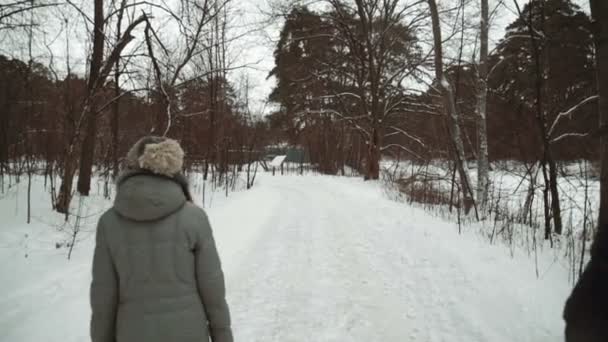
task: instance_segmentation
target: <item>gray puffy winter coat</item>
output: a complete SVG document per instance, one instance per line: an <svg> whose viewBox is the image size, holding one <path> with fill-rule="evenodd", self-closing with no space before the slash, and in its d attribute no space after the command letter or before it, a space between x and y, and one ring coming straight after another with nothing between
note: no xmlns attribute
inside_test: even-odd
<svg viewBox="0 0 608 342"><path fill-rule="evenodd" d="M114 206L99 219L93 263L93 277L90 296L92 310L91 335L93 342L209 342L233 342L228 307L225 298L225 288L224 279L210 224L203 210L187 201L180 185L170 179L152 175L136 175L125 179L119 186Z"/></svg>

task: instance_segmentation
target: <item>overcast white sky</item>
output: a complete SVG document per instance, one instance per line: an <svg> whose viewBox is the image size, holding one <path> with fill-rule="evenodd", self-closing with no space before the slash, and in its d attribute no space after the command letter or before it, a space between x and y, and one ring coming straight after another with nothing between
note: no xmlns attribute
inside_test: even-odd
<svg viewBox="0 0 608 342"><path fill-rule="evenodd" d="M273 51L282 24L281 20L270 16L271 3L285 3L285 0L233 0L231 6L233 11L230 20L230 25L234 27L232 34L241 38L231 43L229 52L233 66L245 66L240 69L232 71L229 76L233 82L237 83L246 77L249 81L249 93L252 100L251 106L254 113L268 112L269 108L265 106L267 97L274 85L274 79L267 79L267 75L274 65ZM39 20L44 24L38 29L45 34L38 34L34 46L35 59L45 64L50 64L49 55L53 55L53 66L60 74L65 73L66 57L68 53L66 39L70 41L69 57L73 71L81 74L85 73L88 33L83 27L83 18L77 11L68 9L40 15ZM501 8L492 23L490 36L493 45L503 36L505 27L516 18L513 0L504 0L505 5ZM26 60L28 55L27 42L23 37L6 37L0 37L0 53ZM91 0L72 0L81 6L84 13L92 13ZM585 12L589 12L588 0L574 0ZM60 30L61 24L67 19L70 25L68 37ZM136 39L131 43L132 49L142 41L143 32L135 32ZM455 0L439 0L440 5L445 5ZM500 0L490 0L491 9ZM521 6L528 1L518 0Z"/></svg>

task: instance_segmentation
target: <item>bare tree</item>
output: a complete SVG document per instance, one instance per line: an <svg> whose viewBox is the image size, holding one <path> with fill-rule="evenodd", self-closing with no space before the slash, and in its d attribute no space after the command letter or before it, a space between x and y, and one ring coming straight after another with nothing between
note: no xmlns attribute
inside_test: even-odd
<svg viewBox="0 0 608 342"><path fill-rule="evenodd" d="M103 0L95 0L95 9L93 35L93 46L87 88L87 94L80 112L75 121L75 128L68 140L65 147L62 183L57 201L56 210L62 213L68 213L72 195L72 181L79 164L78 149L81 145L81 157L78 189L81 194L88 195L90 188L90 182L95 146L96 123L98 114L96 96L105 83L108 76L125 47L134 39L131 33L137 26L145 21L147 17L144 13L130 24L104 60L104 52L105 38L104 27L106 22L103 13Z"/></svg>
<svg viewBox="0 0 608 342"><path fill-rule="evenodd" d="M551 239L551 218L553 222L555 234L562 234L562 221L558 187L557 180L558 175L557 170L557 165L553 153L551 145L551 139L548 131L547 116L547 111L544 105L545 84L544 79L544 65L546 57L539 45L540 40L545 37L544 31L545 21L545 10L543 1L534 1L529 3L528 17L524 19L527 26L527 30L532 58L534 60L535 80L535 97L534 106L536 111L535 115L536 125L538 129L542 144L542 155L540 162L545 185L543 192L545 224L545 239ZM535 6L542 15L537 16L540 18L537 24L540 28L535 27L535 19L534 10ZM524 17L523 13L520 8L518 2L514 0L515 6L520 17Z"/></svg>
<svg viewBox="0 0 608 342"><path fill-rule="evenodd" d="M420 139L406 130L391 123L398 116L407 113L408 98L403 87L404 80L413 75L426 59L419 51L415 33L426 14L418 10L419 1L403 1L395 0L377 1L355 0L353 7L343 1L328 0L334 11L328 18L335 30L338 43L346 54L352 55L352 59L346 61L338 60L327 67L339 73L332 78L342 85L342 89L352 89L352 92L334 88L324 99L331 99L337 104L336 109L328 110L322 107L321 112L339 117L356 132L358 133L367 146L364 175L366 179L379 179L379 162L382 154L395 149L417 156L412 150L400 144L393 143L385 144L386 137L399 135L416 144L423 145ZM322 69L317 74L327 74ZM348 107L355 102L354 109Z"/></svg>
<svg viewBox="0 0 608 342"><path fill-rule="evenodd" d="M466 215L475 206L470 179L465 163L466 163L464 147L459 126L459 115L456 106L453 87L445 75L443 63L443 53L441 28L438 8L435 0L428 0L431 16L434 44L435 77L442 95L443 99L444 110L446 114L447 126L453 148L456 167L459 175Z"/></svg>
<svg viewBox="0 0 608 342"><path fill-rule="evenodd" d="M36 0L15 0L0 4L0 31L13 29L23 27L30 27L34 24L27 17L23 17L22 15L35 10L51 7L60 5L59 3L54 1Z"/></svg>
<svg viewBox="0 0 608 342"><path fill-rule="evenodd" d="M96 113L98 104L95 98L93 90L99 78L103 60L104 46L105 42L104 5L104 0L95 0L94 5L93 42L93 46L89 69L89 74L87 88L91 98L89 111L93 114L87 115L86 122L86 132L82 143L80 161L80 171L78 181L77 188L81 195L88 195L90 188L90 181L96 141L96 135L97 117Z"/></svg>
<svg viewBox="0 0 608 342"><path fill-rule="evenodd" d="M218 143L222 137L224 131L222 118L226 87L226 22L225 11L223 16L216 14L212 20L211 27L206 37L206 43L209 47L204 55L200 60L199 67L206 79L208 86L209 110L207 150L205 158L204 173L203 177L206 182L210 169L221 163L222 152ZM214 172L213 177L214 182L219 179ZM216 1L213 6L217 12L218 5ZM225 168L221 166L220 171L225 172Z"/></svg>
<svg viewBox="0 0 608 342"><path fill-rule="evenodd" d="M118 176L119 164L119 148L118 150L119 142L120 99L121 91L120 87L121 69L120 59L116 59L115 63L113 77L114 75L114 84L115 90L114 94L116 99L112 106L111 126L112 142L112 147L111 151L112 159L112 175L114 179ZM116 23L116 42L120 39L122 32L121 32L124 13L126 5L126 0L122 0L120 6Z"/></svg>
<svg viewBox="0 0 608 342"><path fill-rule="evenodd" d="M175 114L173 94L188 82L206 75L197 75L187 78L185 72L192 59L205 53L213 46L204 45L204 37L206 32L212 29L215 19L222 14L230 0L180 0L177 11L165 6L160 8L171 17L178 28L180 33L179 39L181 43L172 51L168 46L168 42L164 42L157 33L158 29L153 27L147 20L146 33L146 39L149 56L152 62L154 71L157 91L161 109L157 112L156 124L154 134L166 135L171 128ZM159 51L155 51L157 46Z"/></svg>

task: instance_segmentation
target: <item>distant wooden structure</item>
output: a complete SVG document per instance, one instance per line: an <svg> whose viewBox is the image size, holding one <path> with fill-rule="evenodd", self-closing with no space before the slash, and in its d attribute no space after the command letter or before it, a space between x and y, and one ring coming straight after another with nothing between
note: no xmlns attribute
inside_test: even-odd
<svg viewBox="0 0 608 342"><path fill-rule="evenodd" d="M299 173L303 173L305 164L308 168L310 164L310 158L308 153L305 149L298 147L269 146L265 148L266 154L264 157L262 165L266 171L273 171L273 176L279 167L283 175L285 171L285 168L294 170L299 169Z"/></svg>
<svg viewBox="0 0 608 342"><path fill-rule="evenodd" d="M310 162L308 151L300 147L278 146L269 146L258 150L250 150L246 147L227 150L220 155L222 165L238 165L240 166L258 162L266 172L273 171L273 175L277 169L281 169L281 174L284 174L285 168L290 169L301 169L303 172L304 165L309 166ZM188 169L192 168L197 169L203 168L205 165L206 156L198 154L187 154L185 157L185 164Z"/></svg>
<svg viewBox="0 0 608 342"><path fill-rule="evenodd" d="M276 156L282 155L286 156L284 160L285 163L294 163L298 164L303 163L310 163L310 158L308 153L305 149L298 147L281 147L272 146L265 148L265 154L264 159L268 162L272 161Z"/></svg>
<svg viewBox="0 0 608 342"><path fill-rule="evenodd" d="M276 155L272 160L269 164L269 165L272 169L273 177L275 174L276 167L281 169L281 173L283 176L284 172L284 164L287 157L287 155Z"/></svg>
<svg viewBox="0 0 608 342"><path fill-rule="evenodd" d="M222 162L231 165L245 165L252 162L260 161L265 154L265 152L260 150L250 150L245 147L241 149L231 149L221 154ZM186 154L185 158L185 164L189 166L199 167L203 166L206 159L206 155L192 155Z"/></svg>

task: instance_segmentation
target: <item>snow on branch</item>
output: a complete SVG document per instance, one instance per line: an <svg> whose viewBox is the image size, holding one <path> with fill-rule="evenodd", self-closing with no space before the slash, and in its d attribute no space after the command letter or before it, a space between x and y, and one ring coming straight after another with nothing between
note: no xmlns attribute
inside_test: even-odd
<svg viewBox="0 0 608 342"><path fill-rule="evenodd" d="M388 144L390 145L383 146L380 151L384 151L389 149L390 148L397 148L407 152L420 159L422 159L422 157L416 153L412 151L406 147L398 144Z"/></svg>
<svg viewBox="0 0 608 342"><path fill-rule="evenodd" d="M352 117L346 116L339 112L331 109L313 110L308 109L300 112L296 113L297 116L304 114L315 114L319 115L328 114L335 115L348 122L352 124L354 128L365 135L366 139L369 139L371 136L370 132L369 132L362 127L356 122L359 117ZM368 116L363 116L366 117Z"/></svg>
<svg viewBox="0 0 608 342"><path fill-rule="evenodd" d="M507 57L500 56L504 58L500 58L498 62L491 68L487 74L486 78L486 82L487 81L499 66L503 64L503 62L510 59L512 57L510 56L505 56Z"/></svg>
<svg viewBox="0 0 608 342"><path fill-rule="evenodd" d="M608 134L608 125L602 125L602 126L590 132L584 133L565 133L551 140L550 142L553 143L560 141L566 138L573 137L579 137L577 138L586 137L596 138L598 137L607 136Z"/></svg>
<svg viewBox="0 0 608 342"><path fill-rule="evenodd" d="M107 102L98 109L96 110L95 115L100 115L111 105L123 97L127 95L130 95L137 92L149 90L149 88L145 87L143 88L137 88L126 91L121 92L120 94L114 97Z"/></svg>
<svg viewBox="0 0 608 342"><path fill-rule="evenodd" d="M551 143L555 143L562 140L566 138L573 137L577 137L581 138L582 137L586 137L590 135L589 133L565 133L555 138L550 141Z"/></svg>
<svg viewBox="0 0 608 342"><path fill-rule="evenodd" d="M419 144L420 146L425 147L425 145L421 140L421 139L417 137L410 134L404 130L395 126L393 126L389 127L393 129L397 132L390 133L384 137L389 136L395 134L402 134L412 140Z"/></svg>
<svg viewBox="0 0 608 342"><path fill-rule="evenodd" d="M583 100L577 104L566 111L564 112L559 113L555 120L553 122L549 130L548 134L549 138L553 133L559 122L566 117L570 118L571 120L571 115L577 110L584 105L590 102L598 99L599 97L598 95L594 95L587 98ZM564 135L563 135L559 138L561 139Z"/></svg>
<svg viewBox="0 0 608 342"><path fill-rule="evenodd" d="M349 96L354 97L358 99L360 99L362 98L358 95L354 93L350 92L343 92L341 93L337 93L332 95L328 95L320 96L319 98L323 99L324 98L328 99L343 96Z"/></svg>

